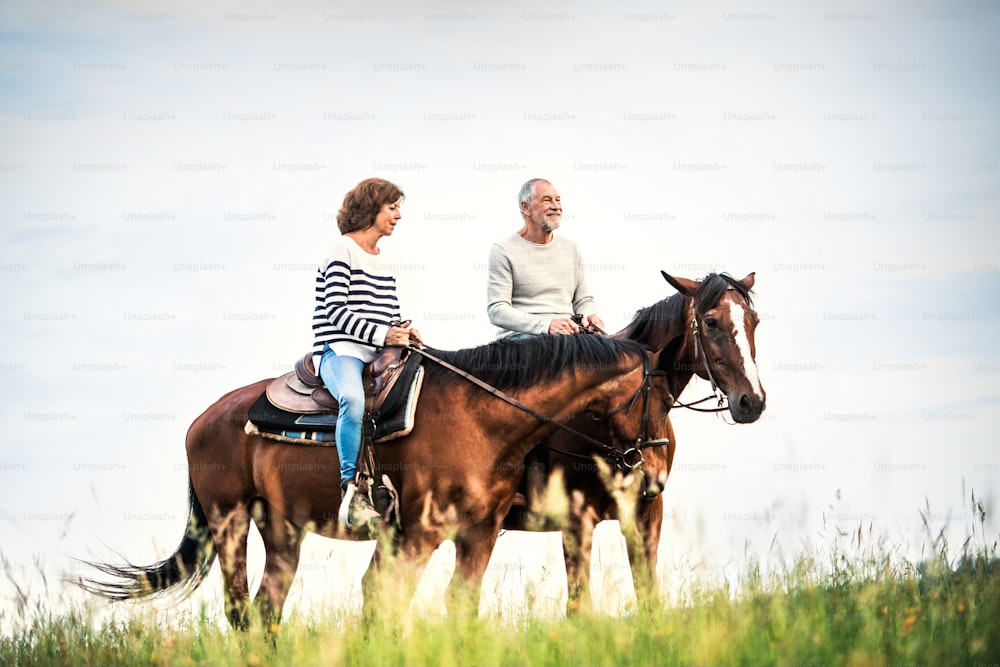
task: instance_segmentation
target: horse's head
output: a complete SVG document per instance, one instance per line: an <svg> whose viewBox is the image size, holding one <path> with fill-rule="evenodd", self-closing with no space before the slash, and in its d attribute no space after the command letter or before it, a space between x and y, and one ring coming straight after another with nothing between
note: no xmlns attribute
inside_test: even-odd
<svg viewBox="0 0 1000 667"><path fill-rule="evenodd" d="M751 423L759 418L765 407L766 395L759 379L755 358L755 331L759 318L752 305L751 290L754 284L754 272L738 281L725 274L711 274L701 281L678 278L661 271L666 281L691 302L689 332L694 352L694 370L697 375L712 382L727 397L731 416L737 423Z"/></svg>

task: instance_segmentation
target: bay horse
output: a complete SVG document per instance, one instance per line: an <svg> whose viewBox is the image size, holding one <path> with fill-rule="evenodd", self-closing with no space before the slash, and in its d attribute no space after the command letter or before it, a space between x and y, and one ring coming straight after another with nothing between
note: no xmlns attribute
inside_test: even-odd
<svg viewBox="0 0 1000 667"><path fill-rule="evenodd" d="M456 545L456 580L466 583L475 600L504 516L511 509L527 452L571 417L586 412L607 417L614 442L623 447L635 442L645 420L664 421L672 399L664 376L651 371L658 359L640 343L603 337L549 335L517 340L506 340L459 351L432 351L435 355L535 411L535 415L510 404L437 363L427 361L413 429L407 436L376 447L380 473L388 475L399 496L399 531L394 540L378 540L375 555L364 577L366 605L377 581L381 550L391 547L419 570L447 535ZM252 618L247 569L247 536L251 520L257 525L265 547L264 574L253 604L264 621L277 622L297 568L302 540L309 530L330 538L359 539L339 529L336 519L341 498L336 447L281 443L244 431L249 409L271 380L263 380L225 394L194 421L185 437L189 471L189 515L187 529L174 555L152 565L89 563L116 582L79 578L73 583L112 600L142 598L167 593L190 594L200 583L217 556L222 569L227 620L236 628L246 628ZM645 415L632 407L639 392L656 397Z"/></svg>
<svg viewBox="0 0 1000 667"><path fill-rule="evenodd" d="M670 396L679 397L695 374L708 381L727 398L729 413L735 423L754 423L765 409L766 395L759 379L756 366L755 332L759 319L752 305L753 272L739 281L726 274L711 273L700 281L674 277L662 271L663 278L678 292L637 312L626 328L614 334L615 338L637 341L658 352L658 369L666 374ZM591 444L566 431L556 431L530 453L526 460L527 471L518 490L526 498L538 497L553 470L561 469L565 493L569 496L571 511L566 524L562 527L565 559L571 599L578 600L587 587L593 528L599 520L620 520L620 508L599 471ZM671 469L677 442L669 416L652 436L670 443L642 450L642 489L628 510L634 521L634 532L626 542L637 593L647 597L656 579L657 556L663 515L662 492ZM515 506L504 522L505 529L524 530L546 526L546 519L533 514L529 507ZM583 415L570 422L572 429L597 439L609 438L608 424Z"/></svg>

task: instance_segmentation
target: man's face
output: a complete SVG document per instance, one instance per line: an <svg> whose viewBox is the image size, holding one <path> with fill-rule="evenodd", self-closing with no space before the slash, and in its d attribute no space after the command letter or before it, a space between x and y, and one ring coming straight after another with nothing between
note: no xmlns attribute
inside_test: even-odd
<svg viewBox="0 0 1000 667"><path fill-rule="evenodd" d="M561 221L562 210L560 197L555 187L549 183L537 182L534 189L534 195L531 202L522 204L522 212L534 223L540 226L543 232L548 233L558 229Z"/></svg>

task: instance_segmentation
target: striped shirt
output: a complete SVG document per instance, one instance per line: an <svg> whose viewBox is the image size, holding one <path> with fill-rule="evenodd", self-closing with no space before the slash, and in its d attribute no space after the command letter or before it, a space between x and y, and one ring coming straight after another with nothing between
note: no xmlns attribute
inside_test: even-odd
<svg viewBox="0 0 1000 667"><path fill-rule="evenodd" d="M341 236L335 244L330 255L318 269L316 280L316 303L312 325L314 336L313 355L321 355L326 344L339 355L356 357L367 363L374 358L376 349L383 346L391 321L400 319L400 310L396 292L396 279L391 273L392 265L386 261L383 253L372 255L366 252L349 236Z"/></svg>

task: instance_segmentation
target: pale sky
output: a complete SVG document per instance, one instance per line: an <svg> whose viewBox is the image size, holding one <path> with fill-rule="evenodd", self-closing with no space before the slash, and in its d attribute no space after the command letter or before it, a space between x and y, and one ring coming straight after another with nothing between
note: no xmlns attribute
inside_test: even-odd
<svg viewBox="0 0 1000 667"><path fill-rule="evenodd" d="M711 416L677 412L678 455L667 489L662 563L667 578L731 573L751 553L791 555L863 525L907 558L918 559L927 542L920 511L959 546L972 528L971 492L997 512L1000 300L1000 145L998 88L1000 8L986 2L741 3L293 3L46 3L15 1L0 6L0 389L6 434L0 450L0 522L3 554L28 574L36 556L54 573L70 567L67 556L110 557L113 549L142 564L172 553L186 521L185 429L202 410L229 390L284 371L309 347L314 269L337 232L333 217L345 192L368 175L389 178L406 191L402 223L383 246L401 259L405 311L435 348L484 344L494 335L485 313L486 261L491 241L519 228L515 195L525 179L544 176L560 189L566 215L560 233L580 242L605 322L619 330L636 310L670 294L658 271L695 279L710 271L757 275L758 363L769 406L758 424L732 427ZM990 515L985 537L995 541L999 522ZM707 383L695 382L685 398L706 394Z"/></svg>

